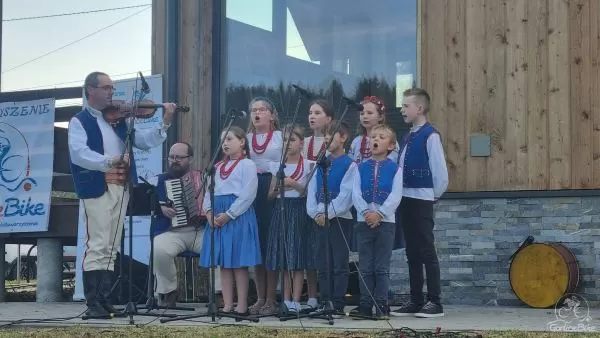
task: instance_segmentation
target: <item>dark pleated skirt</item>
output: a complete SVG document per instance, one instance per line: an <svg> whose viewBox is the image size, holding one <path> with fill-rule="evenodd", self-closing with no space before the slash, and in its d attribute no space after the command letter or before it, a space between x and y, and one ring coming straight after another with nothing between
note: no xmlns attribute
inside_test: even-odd
<svg viewBox="0 0 600 338"><path fill-rule="evenodd" d="M313 262L312 254L309 250L310 233L312 230L312 222L306 211L306 198L286 198L282 201L278 197L274 203L273 215L269 231L267 254L265 260L266 268L272 271L287 270L300 270L312 268ZM284 208L283 213L281 210L282 203ZM281 256L283 250L283 261Z"/></svg>
<svg viewBox="0 0 600 338"><path fill-rule="evenodd" d="M270 187L272 177L272 173L258 173L258 185L257 194L253 205L256 213L260 243L261 254L264 264L264 259L267 255L268 240L274 201L268 199L268 194Z"/></svg>

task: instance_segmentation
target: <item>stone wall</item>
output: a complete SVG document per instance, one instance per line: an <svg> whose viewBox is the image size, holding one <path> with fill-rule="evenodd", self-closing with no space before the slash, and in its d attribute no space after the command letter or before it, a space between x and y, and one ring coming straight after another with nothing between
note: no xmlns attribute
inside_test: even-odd
<svg viewBox="0 0 600 338"><path fill-rule="evenodd" d="M448 304L485 305L524 305L512 291L509 279L510 258L527 236L532 235L537 243L561 242L573 252L579 265L580 277L579 287L574 292L585 297L592 306L598 306L600 302L600 241L600 197L570 197L566 198L509 198L487 199L442 199L435 206L436 225L435 230L436 243L441 269L443 303ZM391 272L392 288L398 296L409 294L408 279L408 268L403 250L394 253Z"/></svg>

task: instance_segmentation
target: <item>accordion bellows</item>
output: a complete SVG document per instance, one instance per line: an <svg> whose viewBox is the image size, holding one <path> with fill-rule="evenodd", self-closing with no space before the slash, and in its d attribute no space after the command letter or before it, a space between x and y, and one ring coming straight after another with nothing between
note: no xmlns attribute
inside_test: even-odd
<svg viewBox="0 0 600 338"><path fill-rule="evenodd" d="M202 207L204 195L202 184L202 178L201 171L197 170L191 170L180 178L165 181L167 197L173 204L173 207L176 211L176 216L171 219L171 227L175 228L185 226L198 226L202 225L206 217L202 211Z"/></svg>

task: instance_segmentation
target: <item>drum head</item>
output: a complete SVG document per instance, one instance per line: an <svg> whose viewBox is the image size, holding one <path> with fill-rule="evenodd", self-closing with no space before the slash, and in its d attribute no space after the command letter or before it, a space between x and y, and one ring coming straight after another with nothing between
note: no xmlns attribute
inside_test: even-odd
<svg viewBox="0 0 600 338"><path fill-rule="evenodd" d="M510 266L509 276L512 289L520 300L529 305L536 308L546 308L554 306L568 290L569 282L569 261L550 245L541 243L536 243L527 246L520 251L514 258Z"/></svg>

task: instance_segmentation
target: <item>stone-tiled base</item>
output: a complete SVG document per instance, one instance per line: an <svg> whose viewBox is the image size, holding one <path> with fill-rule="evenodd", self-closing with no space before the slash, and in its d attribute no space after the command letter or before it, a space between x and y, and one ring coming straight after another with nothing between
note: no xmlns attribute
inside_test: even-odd
<svg viewBox="0 0 600 338"><path fill-rule="evenodd" d="M510 285L509 274L510 258L527 236L532 235L537 243L561 242L569 248L576 256L581 277L576 293L585 297L592 306L600 305L600 197L582 197L580 198L530 198L508 199L448 199L439 201L435 207L436 226L435 231L437 250L441 268L443 301L447 304L484 305L524 305L513 292ZM394 253L391 271L392 287L396 294L409 294L408 269L403 249Z"/></svg>

